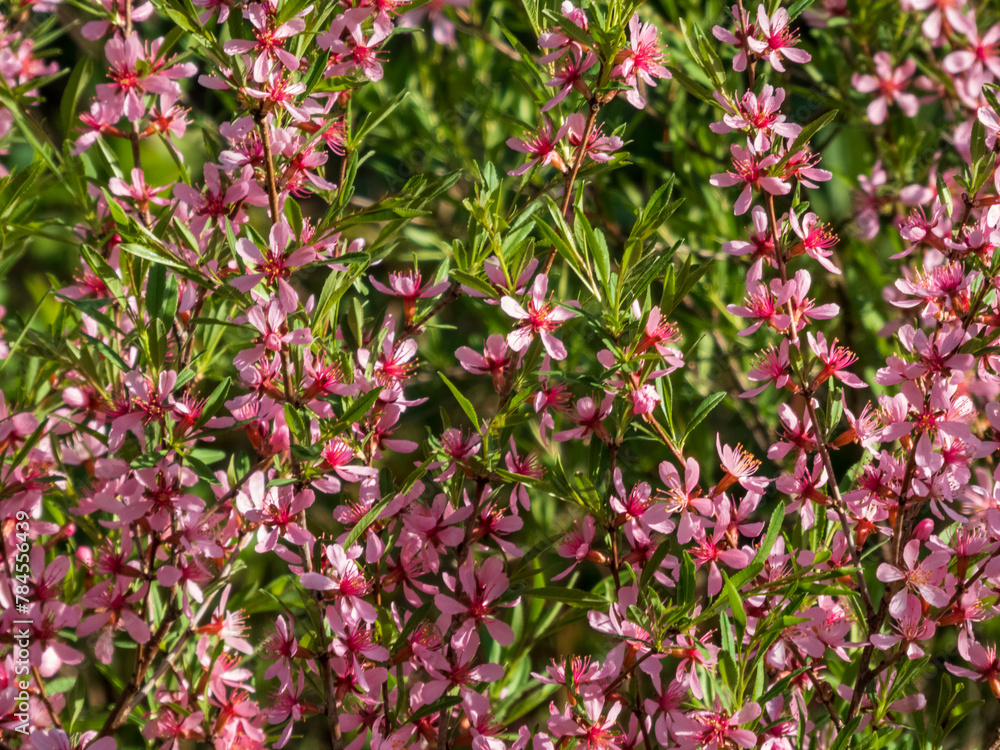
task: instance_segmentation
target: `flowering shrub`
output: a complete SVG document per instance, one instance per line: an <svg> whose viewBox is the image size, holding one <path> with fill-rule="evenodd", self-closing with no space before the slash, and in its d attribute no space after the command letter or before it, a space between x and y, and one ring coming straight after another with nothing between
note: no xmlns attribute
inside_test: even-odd
<svg viewBox="0 0 1000 750"><path fill-rule="evenodd" d="M530 748L998 748L1000 557L1000 301L1000 142L1000 15L984 0L696 2L521 3L265 0L6 0L0 30L0 357L0 604L0 748L108 750L135 747Z"/></svg>

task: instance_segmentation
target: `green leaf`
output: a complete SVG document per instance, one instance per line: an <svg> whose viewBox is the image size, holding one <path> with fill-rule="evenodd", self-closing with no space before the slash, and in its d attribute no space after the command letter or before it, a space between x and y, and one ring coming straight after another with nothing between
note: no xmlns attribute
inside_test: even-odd
<svg viewBox="0 0 1000 750"><path fill-rule="evenodd" d="M730 608L732 612L733 617L740 626L742 636L742 632L746 627L746 613L740 597L740 595L730 579L723 572L724 580L724 590L729 601Z"/></svg>
<svg viewBox="0 0 1000 750"><path fill-rule="evenodd" d="M703 400L693 415L685 433L680 442L680 446L682 446L695 429L727 396L726 392L721 391L712 394Z"/></svg>
<svg viewBox="0 0 1000 750"><path fill-rule="evenodd" d="M763 568L767 558L777 539L780 534L785 515L785 507L782 503L776 508L771 517L764 540L758 549L752 561L747 567L733 575L729 580L738 591L755 578Z"/></svg>
<svg viewBox="0 0 1000 750"><path fill-rule="evenodd" d="M150 268L147 282L145 299L146 303L146 308L151 319L159 318L163 305L166 283L166 267L159 263L154 263Z"/></svg>
<svg viewBox="0 0 1000 750"><path fill-rule="evenodd" d="M160 370L164 363L168 346L166 325L162 319L158 318L154 318L151 325L148 330L150 352L152 363L156 370Z"/></svg>
<svg viewBox="0 0 1000 750"><path fill-rule="evenodd" d="M789 21L792 21L798 17L802 12L810 7L816 0L798 0L788 8L788 13Z"/></svg>
<svg viewBox="0 0 1000 750"><path fill-rule="evenodd" d="M215 388L206 400L205 404L202 410L202 414L197 423L197 427L201 427L213 416L218 412L227 396L231 383L231 378L227 377Z"/></svg>
<svg viewBox="0 0 1000 750"><path fill-rule="evenodd" d="M973 122L970 141L971 153L971 160L974 167L983 159L987 152L985 141L986 134L984 125L977 117Z"/></svg>
<svg viewBox="0 0 1000 750"><path fill-rule="evenodd" d="M783 168L791 158L806 146L814 136L823 128L835 119L838 114L838 110L832 110L820 116L804 127L780 161L771 170L772 174L780 173Z"/></svg>
<svg viewBox="0 0 1000 750"><path fill-rule="evenodd" d="M540 16L539 12L540 8L539 0L523 0L523 5L529 22L532 28L533 33L537 36L541 34Z"/></svg>
<svg viewBox="0 0 1000 750"><path fill-rule="evenodd" d="M162 254L153 249L140 245L132 243L123 243L117 246L131 255L156 263L180 270L188 270L188 268L180 262Z"/></svg>
<svg viewBox="0 0 1000 750"><path fill-rule="evenodd" d="M368 413L373 405L377 400L382 389L381 385L354 401L332 427L332 431L333 435L337 435L345 429L356 422Z"/></svg>
<svg viewBox="0 0 1000 750"><path fill-rule="evenodd" d="M347 536L343 544L344 548L348 549L356 543L397 495L390 493L377 503L361 518Z"/></svg>
<svg viewBox="0 0 1000 750"><path fill-rule="evenodd" d="M490 299L497 299L499 295L496 289L489 283L470 274L460 271L456 269L452 269L449 273L449 278L473 289L483 294Z"/></svg>
<svg viewBox="0 0 1000 750"><path fill-rule="evenodd" d="M60 104L60 114L64 133L68 139L76 118L78 103L86 88L90 84L93 66L93 58L88 55L82 55L75 66L64 90Z"/></svg>
<svg viewBox="0 0 1000 750"><path fill-rule="evenodd" d="M855 736L863 718L864 717L858 716L849 722L842 728L838 732L834 742L830 747L830 750L847 750L850 746L852 741Z"/></svg>
<svg viewBox="0 0 1000 750"><path fill-rule="evenodd" d="M413 714L408 721L415 724L421 719L425 717L444 712L462 703L462 698L459 696L444 696L433 703L422 708Z"/></svg>
<svg viewBox="0 0 1000 750"><path fill-rule="evenodd" d="M690 77L687 73L680 68L668 64L667 69L671 72L673 80L680 84L688 93L705 102L714 106L721 106L714 98L711 90L703 84Z"/></svg>
<svg viewBox="0 0 1000 750"><path fill-rule="evenodd" d="M301 413L297 407L290 403L284 403L284 410L286 421L291 431L293 438L300 443L308 434L308 427Z"/></svg>
<svg viewBox="0 0 1000 750"><path fill-rule="evenodd" d="M651 584L653 577L670 550L670 546L666 540L662 540L653 553L643 565L642 573L640 580L639 590L644 591Z"/></svg>
<svg viewBox="0 0 1000 750"><path fill-rule="evenodd" d="M1000 91L1000 87L992 83L985 83L982 88L982 92L987 101L996 114L1000 115L1000 102L997 95Z"/></svg>
<svg viewBox="0 0 1000 750"><path fill-rule="evenodd" d="M946 180L942 174L938 173L936 180L937 195L950 219L953 213L953 203L950 191L947 186Z"/></svg>
<svg viewBox="0 0 1000 750"><path fill-rule="evenodd" d="M695 595L696 575L696 570L692 559L688 551L682 552L682 562L677 591L677 604L684 608L688 607L694 600Z"/></svg>
<svg viewBox="0 0 1000 750"><path fill-rule="evenodd" d="M556 587L542 587L526 591L524 595L569 605L573 607L591 610L604 610L608 607L608 603L605 599L594 594L576 589L554 586Z"/></svg>
<svg viewBox="0 0 1000 750"><path fill-rule="evenodd" d="M403 90L389 101L385 103L376 111L368 115L359 127L352 135L349 141L347 148L352 151L356 150L360 144L368 134L391 114L409 95L409 91Z"/></svg>
<svg viewBox="0 0 1000 750"><path fill-rule="evenodd" d="M439 376L452 393L466 415L469 419L474 429L478 431L480 427L479 419L472 404L450 380L441 372L438 372Z"/></svg>

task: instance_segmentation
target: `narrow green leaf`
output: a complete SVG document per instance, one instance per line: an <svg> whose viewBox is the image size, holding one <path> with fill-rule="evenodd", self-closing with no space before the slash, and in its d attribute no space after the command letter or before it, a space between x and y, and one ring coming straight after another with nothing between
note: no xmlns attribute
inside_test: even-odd
<svg viewBox="0 0 1000 750"><path fill-rule="evenodd" d="M594 594L576 589L556 586L536 588L526 591L524 595L561 603L574 607L586 609L603 610L607 608L608 603L605 599Z"/></svg>
<svg viewBox="0 0 1000 750"><path fill-rule="evenodd" d="M685 433L680 442L682 446L694 430L727 396L726 392L721 391L712 394L703 400L692 417Z"/></svg>
<svg viewBox="0 0 1000 750"><path fill-rule="evenodd" d="M450 380L442 373L442 372L438 372L439 376L449 389L470 421L474 429L478 431L480 427L479 419L472 404Z"/></svg>

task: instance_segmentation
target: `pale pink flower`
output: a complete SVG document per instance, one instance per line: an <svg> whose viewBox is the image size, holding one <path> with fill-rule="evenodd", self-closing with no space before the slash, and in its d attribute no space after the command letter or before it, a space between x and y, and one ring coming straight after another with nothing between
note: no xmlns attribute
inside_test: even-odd
<svg viewBox="0 0 1000 750"><path fill-rule="evenodd" d="M577 314L561 306L554 305L546 299L548 284L548 276L541 274L535 278L530 295L527 300L527 309L511 297L505 296L501 301L501 307L505 313L519 322L513 331L506 336L509 347L519 353L525 351L535 336L539 336L546 351L551 358L558 361L566 358L567 352L562 342L551 333L556 330L567 320L576 316Z"/></svg>
<svg viewBox="0 0 1000 750"><path fill-rule="evenodd" d="M904 91L916 69L916 61L912 58L907 59L901 66L893 68L890 55L882 50L874 55L875 75L864 75L855 73L852 77L852 85L861 93L880 92L878 96L868 105L867 116L870 122L877 125L882 123L886 118L888 106L896 103L909 118L915 116L919 108L917 96Z"/></svg>

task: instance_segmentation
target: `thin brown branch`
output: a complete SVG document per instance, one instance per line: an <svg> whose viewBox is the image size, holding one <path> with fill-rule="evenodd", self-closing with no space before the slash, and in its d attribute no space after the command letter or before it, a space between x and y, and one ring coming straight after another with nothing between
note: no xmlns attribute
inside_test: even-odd
<svg viewBox="0 0 1000 750"><path fill-rule="evenodd" d="M564 183L564 193L561 211L564 218L568 216L569 209L572 204L573 186L587 152L587 146L595 125L597 115L602 105L594 97L589 104L589 109L585 126L581 141L577 148L571 168L567 174ZM558 248L554 245L549 249L541 274L547 275L551 269Z"/></svg>

